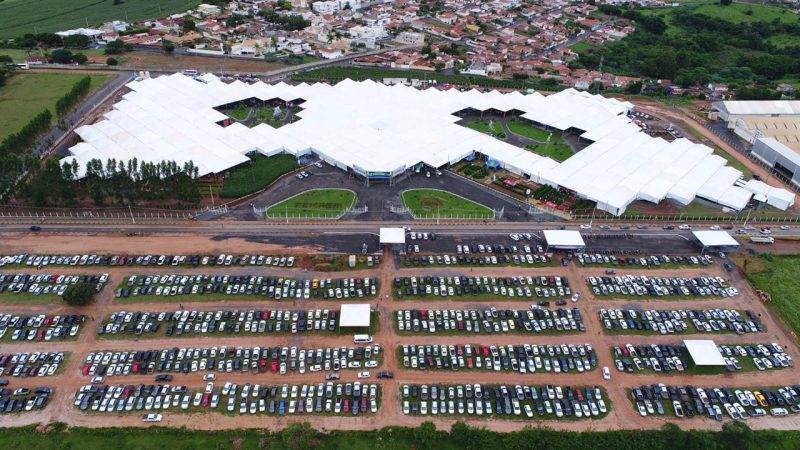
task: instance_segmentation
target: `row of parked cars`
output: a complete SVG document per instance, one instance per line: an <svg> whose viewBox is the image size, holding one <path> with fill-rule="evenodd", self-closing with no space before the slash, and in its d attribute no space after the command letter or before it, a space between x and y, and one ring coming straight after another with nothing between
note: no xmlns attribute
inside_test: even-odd
<svg viewBox="0 0 800 450"><path fill-rule="evenodd" d="M435 415L510 416L550 418L598 418L605 415L608 411L602 390L598 387L580 387L545 385L517 385L513 386L476 384L456 385L418 385L414 384L401 386L404 415Z"/></svg>
<svg viewBox="0 0 800 450"><path fill-rule="evenodd" d="M0 340L4 339L9 334L12 341L45 341L62 340L77 336L85 319L85 315L56 315L52 316L43 314L26 315L22 314L8 314L0 313Z"/></svg>
<svg viewBox="0 0 800 450"><path fill-rule="evenodd" d="M509 333L527 333L584 332L585 328L579 308L558 308L551 310L533 304L530 309L499 309L492 307L488 309L415 309L397 310L395 314L398 331L412 333L441 333L456 332L482 334Z"/></svg>
<svg viewBox="0 0 800 450"><path fill-rule="evenodd" d="M703 333L732 333L741 334L763 332L767 329L754 312L750 310L743 311L731 309L681 309L659 310L617 309L607 309L603 308L598 311L604 329L613 333L640 332L646 332L665 335L690 332Z"/></svg>
<svg viewBox="0 0 800 450"><path fill-rule="evenodd" d="M0 274L0 294L7 293L28 293L36 296L43 295L55 295L62 296L69 285L80 283L89 283L95 285L97 292L101 290L108 280L108 274L94 275L69 275L47 274L2 273Z"/></svg>
<svg viewBox="0 0 800 450"><path fill-rule="evenodd" d="M578 253L573 256L581 266L603 265L643 267L657 268L663 265L705 266L713 264L713 258L709 255L686 256L678 255L659 255L641 256L637 257L633 256L621 256L610 254L602 254L598 253L594 254Z"/></svg>
<svg viewBox="0 0 800 450"><path fill-rule="evenodd" d="M27 377L35 377L52 376L57 372L61 364L65 359L65 354L62 352L17 352L19 353L0 354L0 376Z"/></svg>
<svg viewBox="0 0 800 450"><path fill-rule="evenodd" d="M94 254L66 255L16 254L0 256L0 267L7 266L23 266L40 267L52 265L65 266L86 266L90 265L111 266L178 266L182 265L201 266L262 266L293 267L296 259L292 256L270 255L231 255L227 254L213 255L102 255Z"/></svg>
<svg viewBox="0 0 800 450"><path fill-rule="evenodd" d="M308 372L333 371L379 367L382 357L382 348L378 344L358 347L299 348L295 346L253 347L234 347L220 346L191 348L177 347L167 349L128 351L106 351L92 352L87 355L82 370L83 376L116 376L134 374L149 374L157 372L191 373L198 372L243 372L283 374L296 371L302 374Z"/></svg>
<svg viewBox="0 0 800 450"><path fill-rule="evenodd" d="M422 370L464 370L475 369L524 373L532 373L539 371L558 373L576 372L580 373L594 369L597 364L597 358L591 344L533 345L529 344L519 345L483 345L479 344L419 345L401 345L397 351L404 367Z"/></svg>
<svg viewBox="0 0 800 450"><path fill-rule="evenodd" d="M7 388L0 388L0 414L9 414L25 412L44 409L47 405L53 390L48 387L38 387L33 389L25 388L18 388L14 390Z"/></svg>
<svg viewBox="0 0 800 450"><path fill-rule="evenodd" d="M374 278L306 279L248 275L179 275L131 275L125 284L117 289L116 296L123 298L145 295L166 296L215 294L226 295L246 295L263 296L274 300L289 299L326 299L359 298L377 295L377 282Z"/></svg>
<svg viewBox="0 0 800 450"><path fill-rule="evenodd" d="M752 417L775 416L783 416L800 413L800 385L749 389L745 388L718 387L670 386L662 384L637 386L631 390L632 401L641 416L656 415L672 415L679 417L706 416L720 421L727 417L736 420L745 420Z"/></svg>
<svg viewBox="0 0 800 450"><path fill-rule="evenodd" d="M396 277L393 282L398 297L411 296L417 297L436 296L444 297L485 296L491 296L511 298L517 297L526 298L536 297L543 298L571 296L572 292L567 278L559 276L517 276L513 277L469 276L425 276L421 277Z"/></svg>
<svg viewBox="0 0 800 450"><path fill-rule="evenodd" d="M632 372L652 371L657 372L683 372L691 367L691 357L684 345L658 344L644 344L640 345L624 344L612 348L615 365L619 371ZM725 369L730 372L734 372L744 370L740 359L745 358L758 370L785 368L793 367L793 359L776 343L766 344L732 345L719 345L718 347L725 361Z"/></svg>
<svg viewBox="0 0 800 450"><path fill-rule="evenodd" d="M357 415L377 412L380 399L380 392L378 384L344 383L322 383L315 385L264 385L247 383L242 385L227 382L221 387L215 386L213 382L208 382L204 389L191 389L185 386L163 384L147 385L84 385L75 394L74 405L82 411L114 413L167 410L196 412L200 410L217 410L235 414L268 414L272 415L317 414Z"/></svg>
<svg viewBox="0 0 800 450"><path fill-rule="evenodd" d="M205 311L193 310L180 310L173 312L135 312L121 311L110 314L98 328L98 335L146 335L153 336L161 332L168 336L227 334L250 334L281 333L332 332L338 329L338 311L325 309L303 310L250 310L226 309Z"/></svg>
<svg viewBox="0 0 800 450"><path fill-rule="evenodd" d="M654 277L630 275L622 276L605 276L597 277L591 276L586 278L588 284L596 296L612 296L616 295L629 296L642 296L663 297L667 296L686 297L732 297L738 295L738 289L729 285L723 277L712 277L700 276L691 278L675 277Z"/></svg>
<svg viewBox="0 0 800 450"><path fill-rule="evenodd" d="M447 254L439 255L415 256L401 256L399 260L402 265L407 267L414 266L504 266L512 265L521 266L537 266L546 265L551 262L551 257L546 254L537 254L525 253L519 254L516 253L512 254L491 255L487 254L465 254L451 255Z"/></svg>

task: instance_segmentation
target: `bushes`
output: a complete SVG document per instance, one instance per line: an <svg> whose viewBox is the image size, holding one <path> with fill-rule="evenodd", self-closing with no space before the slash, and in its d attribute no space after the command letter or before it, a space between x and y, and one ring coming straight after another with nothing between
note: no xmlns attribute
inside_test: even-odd
<svg viewBox="0 0 800 450"><path fill-rule="evenodd" d="M488 171L482 166L474 164L468 164L462 169L462 173L466 176L475 179L479 180L484 178L488 175Z"/></svg>
<svg viewBox="0 0 800 450"><path fill-rule="evenodd" d="M85 76L74 85L72 89L58 100L55 107L57 115L61 116L65 115L80 98L88 92L91 86L91 77Z"/></svg>
<svg viewBox="0 0 800 450"><path fill-rule="evenodd" d="M62 297L64 302L71 306L84 306L90 304L96 292L95 286L93 284L85 282L81 282L79 283L73 284L67 287Z"/></svg>

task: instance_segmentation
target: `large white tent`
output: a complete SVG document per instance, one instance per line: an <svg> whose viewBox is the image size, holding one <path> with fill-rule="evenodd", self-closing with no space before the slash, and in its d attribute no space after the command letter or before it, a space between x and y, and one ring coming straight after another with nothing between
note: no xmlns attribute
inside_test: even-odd
<svg viewBox="0 0 800 450"><path fill-rule="evenodd" d="M742 187L741 172L729 166L708 147L681 138L671 142L645 134L626 116L633 104L570 89L551 95L450 90L420 89L400 85L388 86L369 80L359 82L348 80L335 84L265 84L225 83L210 74L196 80L178 73L129 83L130 91L97 123L80 127L76 131L83 141L72 147L67 161L77 160L81 177L89 159L122 160L193 162L201 175L219 173L247 161L251 151L269 155L283 152L298 156L313 153L332 165L364 175L373 173L397 175L421 163L438 168L478 153L499 161L504 168L538 183L570 189L580 196L597 202L599 208L619 216L635 200L659 202L667 198L686 205L699 196L736 210L744 209L754 192ZM561 164L458 124L459 117L453 114L468 108L476 110L521 111L524 118L557 130L577 129L581 137L593 143ZM251 128L238 123L225 127L219 123L228 118L214 107L250 98L268 100L277 98L299 104L298 121L275 129L264 123ZM769 196L778 204L793 203L794 194L774 192Z"/></svg>
<svg viewBox="0 0 800 450"><path fill-rule="evenodd" d="M684 340L683 343L696 366L723 366L726 364L724 358L713 340Z"/></svg>

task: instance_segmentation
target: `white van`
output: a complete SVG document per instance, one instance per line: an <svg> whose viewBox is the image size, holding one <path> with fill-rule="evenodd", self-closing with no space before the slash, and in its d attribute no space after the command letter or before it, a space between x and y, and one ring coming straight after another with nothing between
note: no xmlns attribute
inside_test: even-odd
<svg viewBox="0 0 800 450"><path fill-rule="evenodd" d="M373 342L373 338L369 335L365 334L356 334L355 336L354 334L353 342L356 344L365 344Z"/></svg>

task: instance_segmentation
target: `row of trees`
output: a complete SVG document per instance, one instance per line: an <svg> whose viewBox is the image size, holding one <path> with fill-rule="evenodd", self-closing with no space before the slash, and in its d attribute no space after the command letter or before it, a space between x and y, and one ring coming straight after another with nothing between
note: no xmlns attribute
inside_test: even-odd
<svg viewBox="0 0 800 450"><path fill-rule="evenodd" d="M197 167L190 161L181 166L174 161L162 161L158 163L145 162L139 163L136 158L126 161L109 159L104 163L98 159L92 159L87 163L85 178L78 179L80 167L75 160L60 165L56 159L47 160L42 168L32 176L19 192L19 197L28 199L36 206L50 206L75 205L81 197L89 196L96 206L104 206L110 201L119 205L134 205L144 201L177 199L181 201L196 204L200 199Z"/></svg>
<svg viewBox="0 0 800 450"><path fill-rule="evenodd" d="M13 48L32 49L36 47L49 48L65 48L84 49L89 47L91 41L88 36L80 35L75 35L63 37L57 35L53 33L41 33L35 34L29 33L17 38L4 41L0 41L0 47L7 48Z"/></svg>
<svg viewBox="0 0 800 450"><path fill-rule="evenodd" d="M35 140L37 136L49 128L52 118L52 114L49 110L45 109L30 120L20 131L8 135L0 144L0 155L11 153L20 153L28 148Z"/></svg>
<svg viewBox="0 0 800 450"><path fill-rule="evenodd" d="M91 76L85 76L75 83L69 92L57 100L55 107L56 113L59 117L64 116L78 101L81 98L88 93L91 86Z"/></svg>

